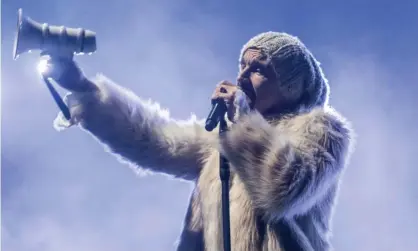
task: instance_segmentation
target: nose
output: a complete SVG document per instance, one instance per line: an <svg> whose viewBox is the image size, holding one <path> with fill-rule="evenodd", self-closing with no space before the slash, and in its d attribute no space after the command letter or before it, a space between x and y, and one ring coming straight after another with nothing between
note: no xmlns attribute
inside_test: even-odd
<svg viewBox="0 0 418 251"><path fill-rule="evenodd" d="M240 74L237 79L237 84L242 87L243 86L248 85L246 84L250 84L250 78L248 73L243 72L243 73Z"/></svg>
<svg viewBox="0 0 418 251"><path fill-rule="evenodd" d="M242 81L246 81L245 80L250 78L250 71L248 66L245 67L241 70L237 79L238 82Z"/></svg>
<svg viewBox="0 0 418 251"><path fill-rule="evenodd" d="M238 85L242 85L245 84L243 85L250 83L250 71L248 69L244 69L239 75L237 79L237 81Z"/></svg>

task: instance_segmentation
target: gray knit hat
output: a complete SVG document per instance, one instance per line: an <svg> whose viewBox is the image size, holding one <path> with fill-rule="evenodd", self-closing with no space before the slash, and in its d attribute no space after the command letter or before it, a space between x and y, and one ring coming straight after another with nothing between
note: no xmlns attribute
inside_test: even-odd
<svg viewBox="0 0 418 251"><path fill-rule="evenodd" d="M309 110L315 107L326 105L328 101L329 87L326 79L321 69L318 61L316 61L312 54L298 38L285 33L275 32L266 32L257 35L249 40L242 48L239 60L241 62L244 53L250 48L258 48L270 58L277 73L281 92L289 102L301 105L297 108L304 110Z"/></svg>

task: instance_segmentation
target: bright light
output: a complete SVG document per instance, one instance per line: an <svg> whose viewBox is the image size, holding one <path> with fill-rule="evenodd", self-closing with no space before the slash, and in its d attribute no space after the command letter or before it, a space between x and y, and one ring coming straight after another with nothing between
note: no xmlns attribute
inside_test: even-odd
<svg viewBox="0 0 418 251"><path fill-rule="evenodd" d="M44 74L48 69L48 60L44 59L41 59L37 67L37 69L40 74Z"/></svg>

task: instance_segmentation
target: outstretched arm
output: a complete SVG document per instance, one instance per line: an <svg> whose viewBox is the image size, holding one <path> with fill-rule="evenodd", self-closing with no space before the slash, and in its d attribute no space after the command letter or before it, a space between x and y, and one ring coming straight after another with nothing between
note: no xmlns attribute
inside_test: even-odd
<svg viewBox="0 0 418 251"><path fill-rule="evenodd" d="M347 153L350 146L350 130L340 121L330 117L322 112L313 112L294 125L300 127L289 135L283 135L278 128L271 125L257 112L252 112L242 117L221 140L221 149L245 184L256 207L263 211L267 219L275 219L304 213L314 205L336 181L344 166Z"/></svg>
<svg viewBox="0 0 418 251"><path fill-rule="evenodd" d="M68 127L74 124L78 124L106 146L109 151L117 155L122 159L142 168L175 176L175 177L190 180L197 178L203 164L202 162L209 148L208 141L208 135L195 119L185 122L175 121L169 117L168 111L161 109L158 104L143 100L135 95L130 91L114 83L102 75L93 80L87 80L92 87L93 91L71 93L66 97L72 117L71 121L66 121L61 114L55 121L56 128Z"/></svg>

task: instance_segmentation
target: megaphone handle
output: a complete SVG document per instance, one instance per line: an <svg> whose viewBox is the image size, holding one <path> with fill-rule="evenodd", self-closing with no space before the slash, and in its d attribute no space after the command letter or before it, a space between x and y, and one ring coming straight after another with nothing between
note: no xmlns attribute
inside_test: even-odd
<svg viewBox="0 0 418 251"><path fill-rule="evenodd" d="M64 116L67 120L69 120L71 119L71 115L69 109L60 96L53 86L48 77L43 76L43 79L47 86L56 103L62 112Z"/></svg>

